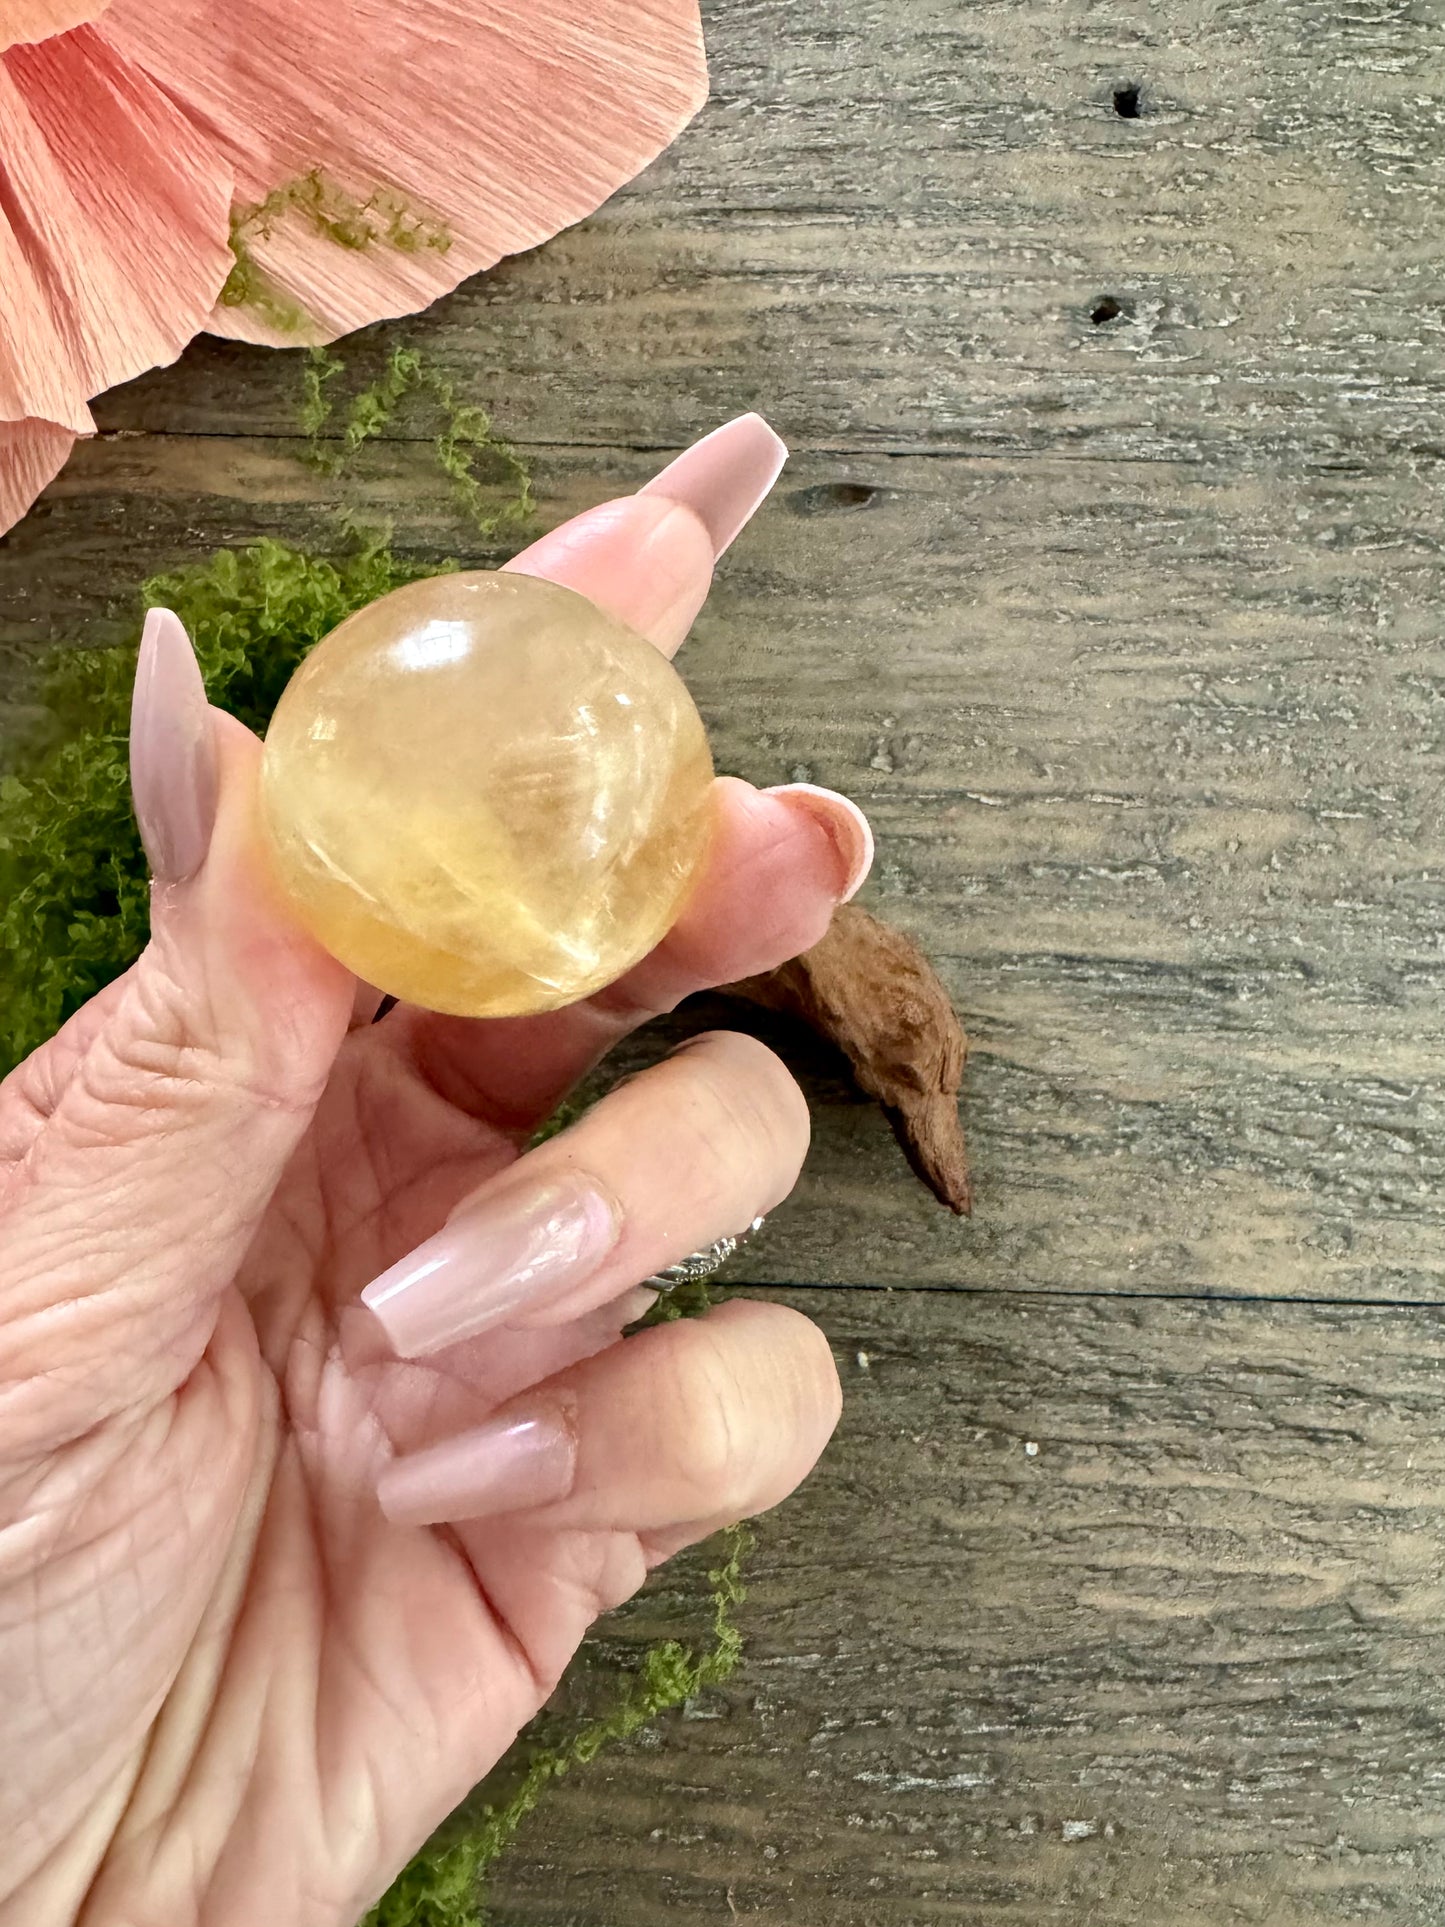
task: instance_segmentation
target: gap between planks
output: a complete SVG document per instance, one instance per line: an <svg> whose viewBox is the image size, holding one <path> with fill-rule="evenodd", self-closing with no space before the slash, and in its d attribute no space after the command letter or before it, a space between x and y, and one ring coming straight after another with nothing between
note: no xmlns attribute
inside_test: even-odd
<svg viewBox="0 0 1445 1927"><path fill-rule="evenodd" d="M891 1283L863 1284L821 1280L755 1281L721 1280L718 1290L774 1294L811 1292L893 1296L912 1295L929 1298L1016 1299L1024 1306L1053 1301L1072 1303L1144 1303L1306 1307L1364 1311L1422 1310L1445 1316L1445 1301L1401 1298L1370 1298L1282 1294L1189 1291L1024 1289L992 1286Z"/></svg>

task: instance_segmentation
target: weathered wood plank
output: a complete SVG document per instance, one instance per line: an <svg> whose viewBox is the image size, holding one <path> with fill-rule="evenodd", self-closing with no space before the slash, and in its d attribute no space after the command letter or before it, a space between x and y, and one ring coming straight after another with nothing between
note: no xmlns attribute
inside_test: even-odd
<svg viewBox="0 0 1445 1927"><path fill-rule="evenodd" d="M1371 1919L1433 1927L1445 1898L1445 1836L1438 1797L1445 1756L1445 1449L1439 1425L1445 1331L1434 1311L1132 1301L952 1300L918 1293L795 1293L831 1330L849 1398L839 1438L806 1492L762 1525L747 1619L751 1653L733 1686L643 1745L568 1779L498 1882L502 1927L644 1927L755 1918L805 1927L932 1927L932 1923L1315 1927ZM665 1591L631 1610L616 1637L650 1637L678 1610Z"/></svg>
<svg viewBox="0 0 1445 1927"><path fill-rule="evenodd" d="M591 223L469 287L401 334L426 344L452 374L495 401L506 428L529 442L668 447L746 404L763 405L797 442L832 447L1200 459L1238 468L1388 465L1404 474L1439 461L1445 210L1445 79L1438 5L1410 0L1289 0L1264 7L1204 0L1016 5L989 0L825 0L802 11L782 0L721 0L710 12L714 100L676 148ZM107 401L102 419L132 429L286 433L295 421L289 374L274 356L215 347ZM1140 85L1140 117L1121 119L1111 97L1123 81ZM1121 309L1111 321L1090 320L1106 298Z"/></svg>
<svg viewBox="0 0 1445 1927"><path fill-rule="evenodd" d="M593 222L348 351L361 381L396 340L418 344L531 455L547 522L642 479L663 451L746 405L763 407L800 452L784 488L728 562L687 661L724 765L766 783L802 774L858 793L881 831L871 902L931 948L977 1039L967 1110L981 1178L978 1220L958 1226L912 1185L881 1123L813 1046L795 1046L819 1113L816 1153L796 1199L747 1254L753 1278L863 1287L795 1294L830 1325L851 1395L842 1438L813 1487L767 1527L757 1562L749 1671L652 1747L570 1782L499 1890L508 1927L642 1927L754 1917L810 1927L1233 1927L1436 1926L1443 1912L1441 1329L1436 1310L1300 1301L1444 1299L1442 938L1445 481L1445 80L1439 0L817 0L715 0L709 7L715 98L686 139ZM44 636L80 629L148 572L263 533L324 545L341 502L392 519L409 554L498 561L456 526L413 419L341 488L296 464L297 359L201 343L179 365L104 400L95 443L0 548L0 734L22 718L26 670ZM620 1645L673 1621L668 1583L613 1630ZM1293 1303L1187 1303L1186 1294L1250 1293Z"/></svg>
<svg viewBox="0 0 1445 1927"><path fill-rule="evenodd" d="M912 1186L878 1120L826 1084L818 1155L793 1210L758 1256L769 1279L1427 1299L1442 1296L1445 1049L1437 876L1445 857L1438 614L1445 598L1445 505L1371 476L1318 475L1291 488L1174 465L1033 458L1027 462L806 454L724 570L685 661L725 766L765 784L802 774L858 794L880 829L880 864L867 901L915 932L936 958L977 1039L967 1103L981 1179L976 1225L959 1227ZM342 497L397 514L398 541L410 551L496 561L460 528L421 448L387 446L354 486L323 483L283 444L157 436L92 446L0 553L0 634L13 641L13 689L28 635L126 593L141 572L262 531L325 544ZM632 451L537 450L545 520L638 482L653 458Z"/></svg>

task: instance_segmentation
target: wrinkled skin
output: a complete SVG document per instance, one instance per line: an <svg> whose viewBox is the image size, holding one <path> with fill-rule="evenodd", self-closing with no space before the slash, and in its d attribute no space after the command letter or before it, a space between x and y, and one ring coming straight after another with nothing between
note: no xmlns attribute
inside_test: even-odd
<svg viewBox="0 0 1445 1927"><path fill-rule="evenodd" d="M437 1229L459 1198L508 1163L574 1080L634 1024L696 988L769 967L818 938L841 891L836 849L806 814L733 783L720 784L712 867L674 934L631 977L590 1003L546 1017L474 1025L399 1008L374 1025L364 991L295 928L259 862L253 809L259 747L232 718L214 716L222 801L208 856L197 876L156 890L151 948L0 1089L0 1840L0 1923L97 1927L349 1927L542 1703L593 1618L635 1591L652 1563L733 1518L776 1502L806 1474L837 1416L837 1385L826 1347L809 1324L778 1306L746 1305L617 1343L637 1297L576 1303L559 1323L491 1333L417 1364L390 1358L355 1296L366 1282ZM377 1507L376 1473L392 1454L470 1426L515 1391L593 1356L603 1388L624 1354L647 1365L650 1459L671 1464L665 1506L623 1446L572 1505L434 1527L392 1525ZM764 1209L790 1186L806 1139L805 1113L788 1076L758 1044L711 1042L698 1053L693 1124L712 1154L679 1167L670 1197L627 1200L637 1226L655 1209L698 1220L744 1141Z"/></svg>

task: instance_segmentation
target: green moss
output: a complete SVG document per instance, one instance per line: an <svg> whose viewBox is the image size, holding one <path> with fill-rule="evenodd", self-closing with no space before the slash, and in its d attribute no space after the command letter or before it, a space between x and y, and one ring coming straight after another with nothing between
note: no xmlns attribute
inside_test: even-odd
<svg viewBox="0 0 1445 1927"><path fill-rule="evenodd" d="M453 242L444 224L415 215L399 198L380 188L363 201L330 182L318 167L272 190L262 201L232 208L229 239L234 263L218 298L222 306L254 309L281 332L303 336L311 319L296 302L282 294L254 257L254 245L269 238L283 215L296 213L320 235L340 248L357 251L384 244L407 254L428 250L445 253Z"/></svg>
<svg viewBox="0 0 1445 1927"><path fill-rule="evenodd" d="M438 567L404 561L375 537L339 557L316 556L268 539L144 581L122 640L52 653L37 692L47 718L0 778L0 1075L12 1067L138 955L148 935L147 874L128 794L127 735L140 612L152 603L173 607L192 635L211 699L260 732L294 669L313 645L350 612ZM612 1684L610 1702L553 1743L525 1740L499 1771L495 1800L485 1790L416 1857L368 1917L366 1927L480 1927L480 1883L551 1783L733 1672L742 1648L734 1611L744 1595L739 1571L748 1537L740 1527L728 1535L711 1583L709 1637L695 1645L667 1639L647 1649L636 1672ZM314 353L307 365L303 424L313 459L333 473L343 470L413 396L430 402L441 418L435 451L476 527L488 535L532 513L531 481L516 452L496 438L485 411L458 402L450 385L407 349L393 353L380 380L347 403L334 443L322 438L338 414L332 397L344 366L334 354ZM699 1283L662 1297L643 1323L701 1313L711 1300ZM542 1137L574 1120L578 1106L564 1106Z"/></svg>
<svg viewBox="0 0 1445 1927"><path fill-rule="evenodd" d="M656 1302L639 1322L641 1329L674 1321L681 1318L701 1316L712 1307L716 1287L711 1279L693 1279L676 1285L659 1296Z"/></svg>
<svg viewBox="0 0 1445 1927"><path fill-rule="evenodd" d="M532 1137L528 1148L534 1148L558 1135L580 1119L590 1107L590 1101L580 1097L567 1099Z"/></svg>
<svg viewBox="0 0 1445 1927"><path fill-rule="evenodd" d="M734 1614L746 1595L740 1569L751 1540L748 1528L738 1525L723 1535L721 1562L708 1573L712 1591L710 1638L699 1650L670 1639L648 1648L635 1675L620 1687L612 1707L584 1723L558 1745L534 1750L525 1759L518 1782L501 1803L483 1806L458 1835L446 1828L416 1857L366 1919L362 1927L481 1927L486 1915L480 1891L485 1874L504 1853L548 1787L613 1744L633 1737L655 1719L727 1679L738 1665L743 1645Z"/></svg>
<svg viewBox="0 0 1445 1927"><path fill-rule="evenodd" d="M212 700L261 731L291 673L313 644L347 614L421 574L430 573L374 545L335 560L311 556L271 540L244 549L220 551L199 565L152 577L141 586L131 637L116 646L56 651L37 691L49 719L0 780L0 1074L12 1067L139 954L148 930L147 870L130 807L126 743L140 609L155 603L175 608L191 633Z"/></svg>
<svg viewBox="0 0 1445 1927"><path fill-rule="evenodd" d="M401 346L392 350L378 380L352 397L339 414L333 391L346 366L342 359L325 349L313 349L306 359L301 420L311 462L328 474L342 473L367 443L384 433L407 403L428 405L438 426L432 448L439 466L451 479L459 506L475 530L487 539L529 520L536 510L530 474L514 447L496 434L487 410L459 399L451 382L414 350ZM340 432L328 438L323 432L336 424Z"/></svg>

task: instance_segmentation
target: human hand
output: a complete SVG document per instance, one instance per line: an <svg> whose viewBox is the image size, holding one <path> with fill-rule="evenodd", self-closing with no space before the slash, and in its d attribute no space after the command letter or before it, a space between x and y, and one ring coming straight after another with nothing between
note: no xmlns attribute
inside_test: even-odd
<svg viewBox="0 0 1445 1927"><path fill-rule="evenodd" d="M696 990L770 968L816 941L869 862L867 824L843 799L797 786L767 793L721 779L708 871L668 939L625 979L582 1004L541 1017L473 1023L400 1006L371 1024L377 1000L301 932L271 887L254 828L260 743L234 719L206 707L190 646L174 617L152 615L140 661L131 748L137 809L155 877L150 947L0 1087L0 1923L8 1927L350 1927L545 1700L593 1618L630 1595L660 1558L787 1494L810 1468L837 1418L839 1390L825 1342L786 1308L741 1302L619 1341L639 1308L638 1281L771 1208L790 1190L807 1144L806 1107L781 1064L746 1037L706 1036L612 1093L566 1133L522 1151L568 1089L631 1028ZM705 598L714 561L775 479L781 445L748 416L687 453L641 494L583 514L510 565L576 587L672 652Z"/></svg>

